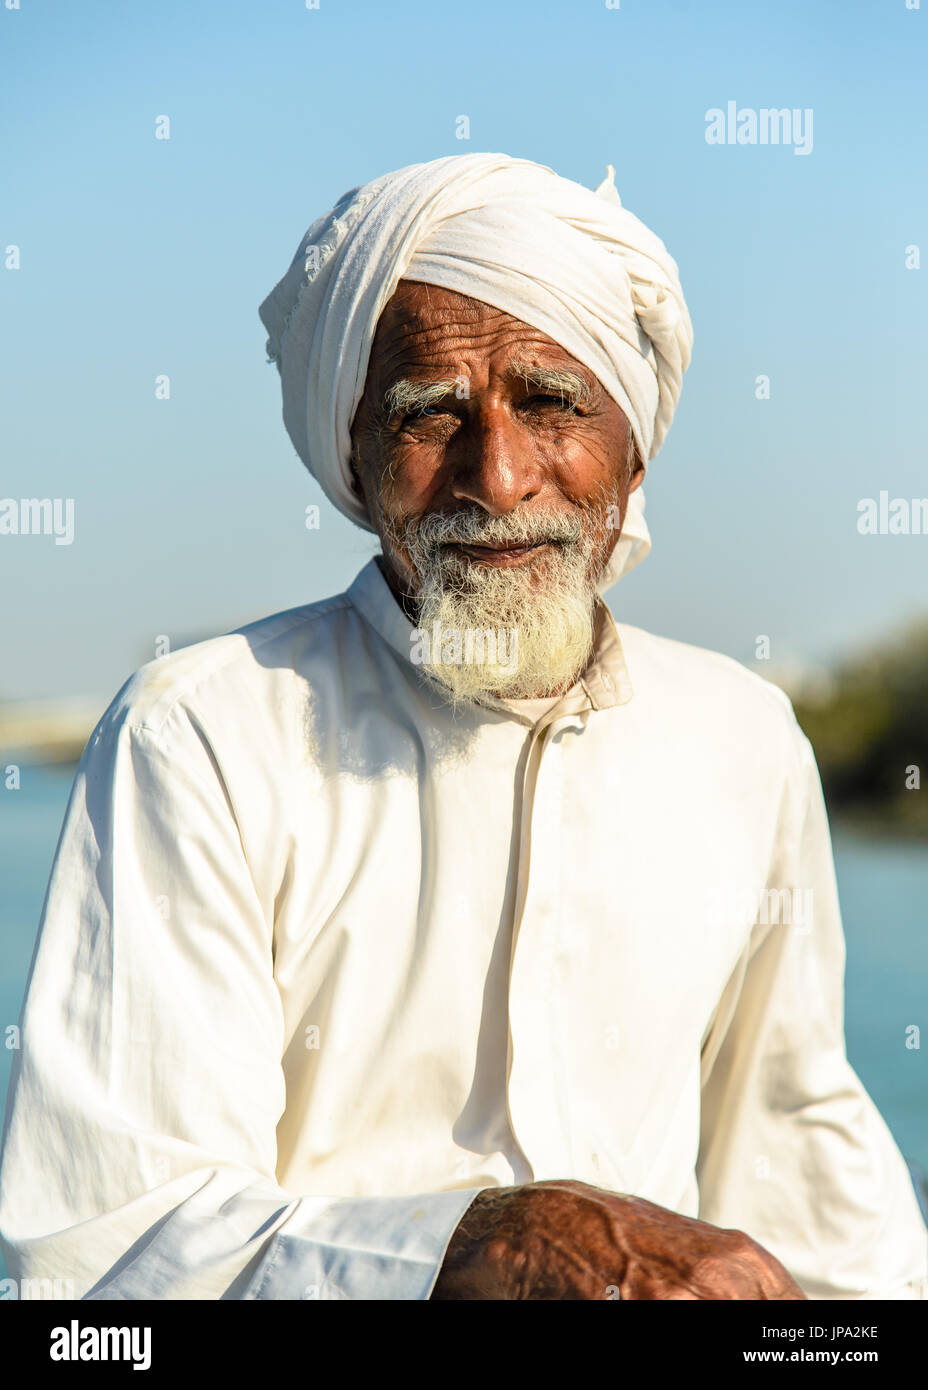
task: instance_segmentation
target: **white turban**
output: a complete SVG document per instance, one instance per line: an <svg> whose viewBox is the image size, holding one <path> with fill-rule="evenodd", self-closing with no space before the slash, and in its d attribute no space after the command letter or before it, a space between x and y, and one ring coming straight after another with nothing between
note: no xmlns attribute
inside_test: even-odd
<svg viewBox="0 0 928 1390"><path fill-rule="evenodd" d="M335 506L362 527L373 529L363 503L351 487L351 425L364 388L371 346L382 310L403 278L446 287L494 306L543 331L593 372L627 417L644 463L655 457L673 418L692 347L692 328L675 264L661 240L622 206L609 165L607 178L594 192L539 164L498 154L466 154L408 166L348 192L304 234L289 269L258 309L268 333L268 360L276 362L281 376L284 422L298 454ZM621 536L600 587L604 588L648 553L650 542L641 487L631 494Z"/></svg>

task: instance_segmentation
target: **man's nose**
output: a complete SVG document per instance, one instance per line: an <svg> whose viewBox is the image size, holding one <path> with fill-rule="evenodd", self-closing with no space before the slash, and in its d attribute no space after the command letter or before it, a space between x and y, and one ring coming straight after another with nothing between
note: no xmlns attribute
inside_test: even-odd
<svg viewBox="0 0 928 1390"><path fill-rule="evenodd" d="M534 496L541 490L543 479L541 465L530 432L517 422L501 402L493 402L476 411L467 430L458 437L452 469L451 492L455 499L477 503L492 515L503 515Z"/></svg>

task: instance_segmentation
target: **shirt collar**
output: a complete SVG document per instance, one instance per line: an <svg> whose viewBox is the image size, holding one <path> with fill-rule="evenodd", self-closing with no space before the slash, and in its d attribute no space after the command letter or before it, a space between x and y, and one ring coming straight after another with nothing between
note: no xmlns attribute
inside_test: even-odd
<svg viewBox="0 0 928 1390"><path fill-rule="evenodd" d="M545 722L563 715L610 708L627 703L632 698L633 690L619 633L611 612L603 598L597 595L593 655L578 681L545 716ZM376 557L371 557L347 590L347 597L374 630L404 661L409 662L415 626L406 615L382 573ZM489 707L530 725L534 721L506 701L490 697L486 702Z"/></svg>

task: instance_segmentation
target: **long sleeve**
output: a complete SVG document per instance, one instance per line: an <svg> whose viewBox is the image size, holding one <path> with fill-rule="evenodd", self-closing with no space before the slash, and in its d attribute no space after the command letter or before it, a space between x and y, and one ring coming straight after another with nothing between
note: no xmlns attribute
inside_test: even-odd
<svg viewBox="0 0 928 1390"><path fill-rule="evenodd" d="M768 880L748 945L728 986L703 1049L701 1144L698 1168L701 1218L715 1224L744 1230L779 1258L811 1299L918 1298L928 1297L928 1238L906 1166L888 1129L848 1061L845 1049L843 983L845 949L827 818L812 748L796 725L795 756L780 811Z"/></svg>
<svg viewBox="0 0 928 1390"><path fill-rule="evenodd" d="M179 707L159 733L132 719L131 701L116 699L92 737L79 765L54 861L22 1016L22 1041L8 1103L0 1177L0 1239L13 1277L64 1281L77 1297L121 1299L428 1298L453 1230L480 1187L414 1195L303 1195L282 1190L275 1179L276 1129L285 1106L283 1009L274 976L273 933L255 890L226 786L203 730Z"/></svg>

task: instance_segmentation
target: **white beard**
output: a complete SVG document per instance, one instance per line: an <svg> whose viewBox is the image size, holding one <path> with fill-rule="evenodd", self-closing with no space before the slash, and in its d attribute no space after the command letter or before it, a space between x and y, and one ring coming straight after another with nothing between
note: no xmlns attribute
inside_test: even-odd
<svg viewBox="0 0 928 1390"><path fill-rule="evenodd" d="M590 569L596 538L590 518L568 517L563 512L531 513L531 519L512 513L494 519L475 506L447 516L435 514L407 527L402 538L420 584L416 592L420 641L417 662L449 693L454 703L494 696L505 699L542 698L572 685L585 667L593 648L596 587ZM497 545L543 539L556 541L548 551L517 566L500 568L469 559L449 543L454 542ZM388 556L393 546L387 536L383 543Z"/></svg>

